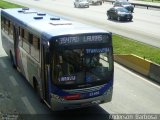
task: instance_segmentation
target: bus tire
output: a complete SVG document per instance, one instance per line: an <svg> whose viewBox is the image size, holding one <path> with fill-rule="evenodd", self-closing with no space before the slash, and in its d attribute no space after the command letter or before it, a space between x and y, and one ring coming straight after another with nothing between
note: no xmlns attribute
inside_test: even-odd
<svg viewBox="0 0 160 120"><path fill-rule="evenodd" d="M35 77L33 77L33 87L35 91L35 92L39 94L38 83Z"/></svg>
<svg viewBox="0 0 160 120"><path fill-rule="evenodd" d="M40 100L39 98L40 103L44 104L44 101L42 97L41 99L40 92L38 85L37 79L34 77L33 78L33 87L35 91L40 98Z"/></svg>
<svg viewBox="0 0 160 120"><path fill-rule="evenodd" d="M11 50L10 53L10 58L11 64L14 69L16 69L16 66L14 62L13 56Z"/></svg>

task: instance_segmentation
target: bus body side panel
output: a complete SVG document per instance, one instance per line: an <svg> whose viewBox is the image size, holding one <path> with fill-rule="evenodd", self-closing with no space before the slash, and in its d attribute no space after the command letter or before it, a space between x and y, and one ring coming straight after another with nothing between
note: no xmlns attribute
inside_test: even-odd
<svg viewBox="0 0 160 120"><path fill-rule="evenodd" d="M21 71L25 70L24 71L24 74L23 74L27 80L32 86L32 87L37 87L34 89L38 89L35 91L40 92L41 90L41 85L42 87L41 83L40 74L41 76L40 71L40 60L39 62L34 59L30 54L19 45L19 58L20 58L22 63L21 66ZM36 86L35 86L34 82L36 82Z"/></svg>
<svg viewBox="0 0 160 120"><path fill-rule="evenodd" d="M41 91L41 86L40 71L40 51L39 54L39 59L38 63L34 58L35 57L31 56L27 51L26 52L22 46L22 41L19 41L19 34L18 27L21 27L21 24L18 24L18 23L15 18L10 17L10 16L3 11L2 10L1 15L4 17L8 20L10 20L13 24L13 34L12 39L10 36L7 31L1 28L1 32L2 44L3 47L8 56L10 56L10 51L12 54L12 58L13 56L14 63L18 69L34 88L33 81L34 78L37 82L37 86L38 92ZM30 51L31 47L29 44L29 49ZM16 40L16 44L15 42Z"/></svg>

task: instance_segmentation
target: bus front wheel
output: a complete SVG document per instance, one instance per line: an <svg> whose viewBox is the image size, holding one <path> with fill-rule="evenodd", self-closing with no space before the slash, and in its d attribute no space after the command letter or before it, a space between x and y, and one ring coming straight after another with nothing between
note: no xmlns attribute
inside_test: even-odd
<svg viewBox="0 0 160 120"><path fill-rule="evenodd" d="M38 83L35 77L33 77L33 86L37 94L38 93L39 95L38 84Z"/></svg>
<svg viewBox="0 0 160 120"><path fill-rule="evenodd" d="M44 103L44 101L40 94L41 94L40 91L37 79L34 77L33 78L33 86L35 91L38 95L40 97L40 101L43 105Z"/></svg>

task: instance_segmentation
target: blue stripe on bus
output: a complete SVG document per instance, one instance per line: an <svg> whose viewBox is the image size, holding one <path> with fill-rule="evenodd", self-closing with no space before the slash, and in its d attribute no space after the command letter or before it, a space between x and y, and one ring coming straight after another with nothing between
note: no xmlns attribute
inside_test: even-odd
<svg viewBox="0 0 160 120"><path fill-rule="evenodd" d="M104 94L106 90L108 90L113 84L113 80L110 80L108 83L103 86L100 90L87 93L81 94L81 97L86 98L99 96Z"/></svg>
<svg viewBox="0 0 160 120"><path fill-rule="evenodd" d="M65 92L61 89L53 85L52 84L52 89L51 87L52 91L51 89L52 93L56 94L60 96L64 96L71 95L69 93Z"/></svg>
<svg viewBox="0 0 160 120"><path fill-rule="evenodd" d="M85 98L94 97L104 94L106 90L108 90L113 84L113 80L110 80L109 82L102 87L99 91L95 91L86 93L80 94L81 98ZM51 92L58 95L59 96L65 96L72 95L68 93L55 86L52 85L51 87L51 91L49 92Z"/></svg>

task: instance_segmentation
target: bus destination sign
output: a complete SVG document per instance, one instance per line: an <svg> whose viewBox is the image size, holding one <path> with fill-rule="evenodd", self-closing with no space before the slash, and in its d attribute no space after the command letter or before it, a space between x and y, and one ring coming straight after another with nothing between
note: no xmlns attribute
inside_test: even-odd
<svg viewBox="0 0 160 120"><path fill-rule="evenodd" d="M80 35L78 36L67 36L59 38L58 42L60 46L61 45L66 45L77 44L92 43L104 43L108 42L108 36L106 35L86 35L84 36Z"/></svg>

